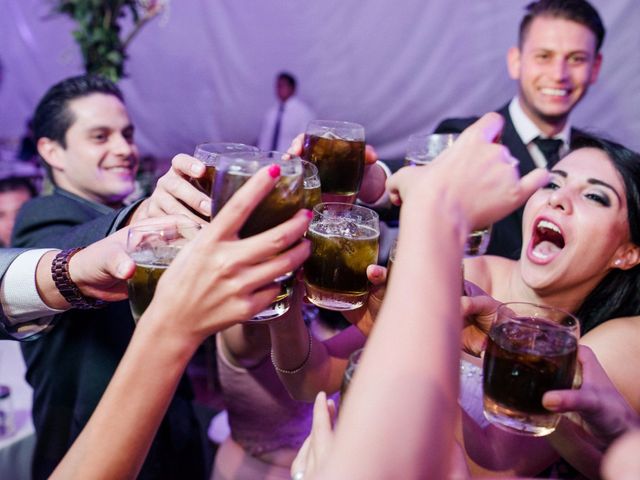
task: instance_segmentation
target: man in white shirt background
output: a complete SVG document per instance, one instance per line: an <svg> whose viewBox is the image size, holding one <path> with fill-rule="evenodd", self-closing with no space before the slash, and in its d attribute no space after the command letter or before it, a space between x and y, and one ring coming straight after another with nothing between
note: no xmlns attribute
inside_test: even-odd
<svg viewBox="0 0 640 480"><path fill-rule="evenodd" d="M280 72L276 78L275 91L278 102L269 109L264 118L258 144L259 149L266 151L274 150L279 151L286 151L294 138L306 129L308 123L316 117L310 107L295 95L297 83L296 78L288 72Z"/></svg>

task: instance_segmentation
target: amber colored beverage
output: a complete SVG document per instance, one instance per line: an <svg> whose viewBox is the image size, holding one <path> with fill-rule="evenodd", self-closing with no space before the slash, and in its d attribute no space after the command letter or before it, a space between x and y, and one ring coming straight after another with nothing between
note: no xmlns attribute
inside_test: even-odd
<svg viewBox="0 0 640 480"><path fill-rule="evenodd" d="M352 238L334 235L326 224L311 225L307 233L307 238L311 241L312 251L304 266L305 283L307 290L307 296L311 302L320 307L336 310L348 310L356 308L364 304L368 294L368 282L366 271L368 265L376 263L378 255L378 247L379 233L370 227L358 226Z"/></svg>
<svg viewBox="0 0 640 480"><path fill-rule="evenodd" d="M364 172L365 140L348 140L328 135L322 136L306 133L304 140L302 158L311 162L317 166L321 182L322 193L332 195L333 200L353 201L359 191Z"/></svg>
<svg viewBox="0 0 640 480"><path fill-rule="evenodd" d="M190 178L190 183L208 196L211 196L216 174L216 166L222 155L231 153L252 152L258 152L258 147L237 143L218 142L220 143L205 143L197 145L194 153L194 157L201 161L205 166L205 172L201 178ZM205 216L191 209L193 213L206 220L210 220L210 216Z"/></svg>
<svg viewBox="0 0 640 480"><path fill-rule="evenodd" d="M200 178L195 178L191 179L192 183L201 191L206 194L210 196L212 191L213 186L215 182L216 172L215 166L211 165L205 165L205 171L204 175Z"/></svg>
<svg viewBox="0 0 640 480"><path fill-rule="evenodd" d="M127 252L136 265L133 277L128 280L128 288L130 305L134 321L137 322L151 302L159 279L184 245L196 236L201 229L200 225L186 218L180 220L170 217L162 217L154 220L155 223L131 226L128 231L127 242Z"/></svg>
<svg viewBox="0 0 640 480"><path fill-rule="evenodd" d="M515 321L508 321L494 325L490 331L488 346L484 356L483 381L485 415L491 420L499 419L498 426L533 435L544 435L550 433L556 426L559 417L545 409L542 404L542 397L548 390L571 389L576 369L577 357L577 338L569 331L558 329L556 325L538 318L516 318Z"/></svg>
<svg viewBox="0 0 640 480"><path fill-rule="evenodd" d="M314 206L322 202L321 194L321 190L320 185L316 187L308 188L304 187L304 197L303 204L306 209L312 210Z"/></svg>
<svg viewBox="0 0 640 480"><path fill-rule="evenodd" d="M247 220L239 233L241 238L245 238L263 232L280 224L291 218L296 212L302 208L304 192L301 175L289 177L285 176L281 177L276 186L256 208ZM216 215L238 189L248 181L251 175L226 170L217 174L212 197L212 217Z"/></svg>
<svg viewBox="0 0 640 480"><path fill-rule="evenodd" d="M304 189L303 184L303 169L300 159L278 152L250 152L222 156L219 163L212 194L212 218L216 215L230 199L260 168L275 163L281 166L281 175L274 188L253 211L239 232L241 238L253 236L279 225L294 216L303 206ZM252 318L253 322L275 319L290 309L290 298L293 282L293 271L273 280L280 283L281 291L272 304Z"/></svg>
<svg viewBox="0 0 640 480"><path fill-rule="evenodd" d="M151 264L136 264L136 268L133 277L128 280L128 289L130 306L134 320L137 323L139 319L151 302L153 298L158 281L167 268L169 263L162 263L159 262Z"/></svg>

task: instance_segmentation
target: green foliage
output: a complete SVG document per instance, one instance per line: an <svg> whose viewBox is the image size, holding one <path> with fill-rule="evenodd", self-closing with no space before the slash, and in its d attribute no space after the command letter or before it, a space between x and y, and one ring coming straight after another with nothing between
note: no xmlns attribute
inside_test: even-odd
<svg viewBox="0 0 640 480"><path fill-rule="evenodd" d="M138 0L55 0L54 11L71 17L76 23L77 27L73 32L74 38L80 47L87 73L99 74L116 81L125 76L124 65L127 58L126 47L135 34L145 23L160 11L156 8L152 11L142 6ZM120 36L121 30L120 21L130 14L134 23L134 28L124 41Z"/></svg>

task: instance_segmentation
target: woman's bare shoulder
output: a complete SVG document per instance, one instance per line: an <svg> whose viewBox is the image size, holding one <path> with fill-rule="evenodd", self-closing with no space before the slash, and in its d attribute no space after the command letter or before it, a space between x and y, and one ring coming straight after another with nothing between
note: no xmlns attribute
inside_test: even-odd
<svg viewBox="0 0 640 480"><path fill-rule="evenodd" d="M495 256L486 255L477 257L464 259L464 275L465 279L473 282L489 294L493 294L498 281L503 282L511 272L516 262L510 259Z"/></svg>
<svg viewBox="0 0 640 480"><path fill-rule="evenodd" d="M605 341L613 346L610 342L615 339L636 345L640 348L640 343L638 339L640 335L640 316L633 316L629 317L622 317L608 320L589 332L583 337L582 341L587 344L595 342Z"/></svg>

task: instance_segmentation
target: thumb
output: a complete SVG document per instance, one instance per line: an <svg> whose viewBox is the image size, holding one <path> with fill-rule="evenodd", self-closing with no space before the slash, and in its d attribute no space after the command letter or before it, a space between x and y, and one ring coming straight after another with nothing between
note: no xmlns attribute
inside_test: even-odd
<svg viewBox="0 0 640 480"><path fill-rule="evenodd" d="M111 255L107 261L105 268L106 273L115 278L122 280L126 280L132 277L135 271L136 265L135 263L124 251L120 250Z"/></svg>
<svg viewBox="0 0 640 480"><path fill-rule="evenodd" d="M382 285L386 282L387 276L387 268L377 265L373 264L368 266L366 271L368 280L370 281L373 286L377 286Z"/></svg>
<svg viewBox="0 0 640 480"><path fill-rule="evenodd" d="M479 315L486 316L495 313L499 304L494 298L487 295L480 295L482 296L470 297L461 297L461 303L463 311L463 316L474 315Z"/></svg>
<svg viewBox="0 0 640 480"><path fill-rule="evenodd" d="M523 204L534 192L549 182L550 173L545 168L537 168L521 178L519 187L518 198L519 205Z"/></svg>

